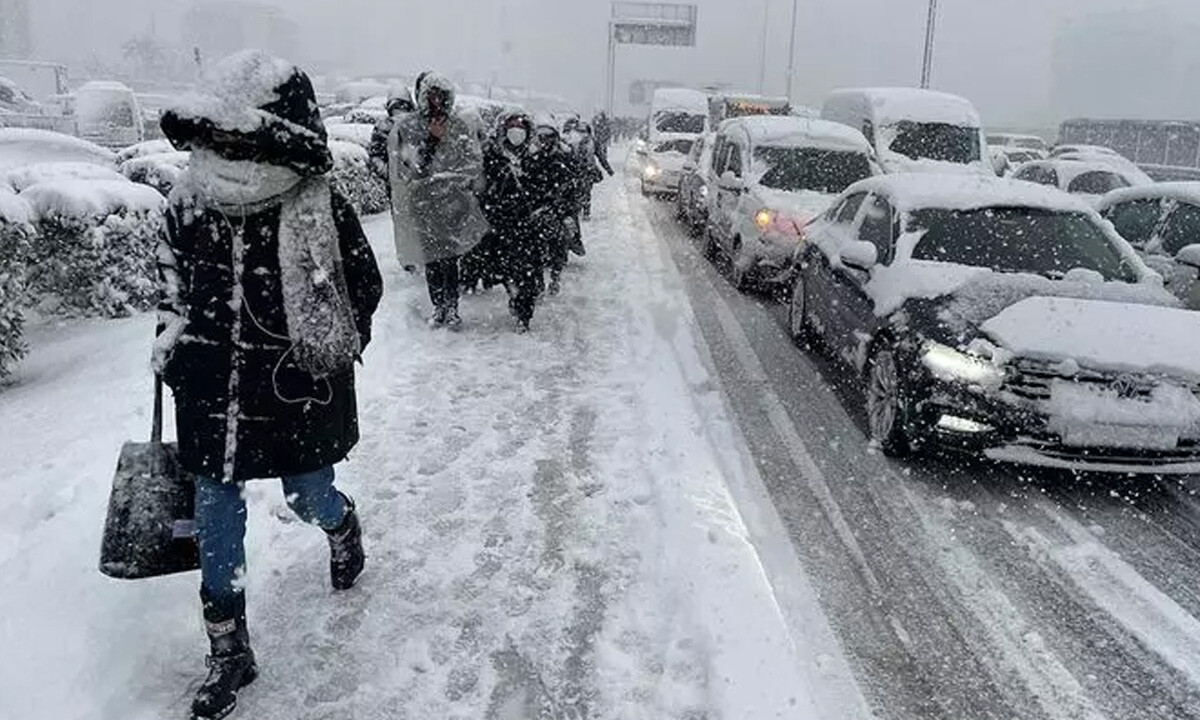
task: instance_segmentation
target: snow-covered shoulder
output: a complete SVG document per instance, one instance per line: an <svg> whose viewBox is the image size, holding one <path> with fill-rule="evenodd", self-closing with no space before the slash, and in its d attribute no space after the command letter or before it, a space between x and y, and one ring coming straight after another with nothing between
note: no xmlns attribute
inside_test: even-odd
<svg viewBox="0 0 1200 720"><path fill-rule="evenodd" d="M255 109L278 100L278 88L286 83L297 71L295 66L263 51L247 50L235 54L219 62L205 78L199 91L187 95L171 110L180 117L192 119L204 118L229 131L253 132L262 124L264 113Z"/></svg>

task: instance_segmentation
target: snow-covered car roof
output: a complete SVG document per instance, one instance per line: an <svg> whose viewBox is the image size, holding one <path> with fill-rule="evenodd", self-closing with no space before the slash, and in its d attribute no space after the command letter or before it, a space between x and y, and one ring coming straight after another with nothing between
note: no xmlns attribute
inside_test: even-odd
<svg viewBox="0 0 1200 720"><path fill-rule="evenodd" d="M1056 188L1005 178L969 175L909 174L894 174L878 176L861 181L846 190L844 196L862 192L870 192L885 195L899 212L906 213L927 209L972 210L993 207L1029 207L1053 211L1088 213L1094 212L1085 202Z"/></svg>
<svg viewBox="0 0 1200 720"><path fill-rule="evenodd" d="M754 116L726 120L721 126L721 133L740 128L746 132L753 146L815 146L825 148L873 153L871 146L861 132L843 124L830 121L789 116Z"/></svg>
<svg viewBox="0 0 1200 720"><path fill-rule="evenodd" d="M1058 158L1054 159L1033 161L1022 165L1022 169L1033 167L1039 167L1053 170L1057 174L1059 181L1059 187L1065 189L1076 179L1085 174L1095 172L1109 173L1121 177L1132 184L1138 180L1133 177L1128 177L1124 169L1104 160L1090 159L1082 160Z"/></svg>
<svg viewBox="0 0 1200 720"><path fill-rule="evenodd" d="M654 91L652 99L652 107L655 112L684 110L698 114L707 115L708 111L708 95L702 91L686 88L660 88Z"/></svg>
<svg viewBox="0 0 1200 720"><path fill-rule="evenodd" d="M1200 182L1164 182L1115 190L1105 195L1098 205L1098 210L1103 211L1117 204L1138 200L1169 199L1200 206Z"/></svg>
<svg viewBox="0 0 1200 720"><path fill-rule="evenodd" d="M905 120L918 122L937 123L966 127L979 127L981 123L980 117L972 104L960 96L931 90L897 87L877 87L875 88L841 89L830 92L829 101L844 101L849 98L860 97L868 101L873 108L873 115L881 125Z"/></svg>
<svg viewBox="0 0 1200 720"><path fill-rule="evenodd" d="M115 154L111 151L79 138L51 131L27 128L2 128L0 132L0 171L38 163L64 161L86 162L113 167L115 163Z"/></svg>
<svg viewBox="0 0 1200 720"><path fill-rule="evenodd" d="M1113 152L1099 152L1088 150L1077 150L1050 157L1049 160L1071 160L1104 164L1118 172L1132 184L1137 185L1147 185L1154 182L1152 178L1134 163L1123 156Z"/></svg>
<svg viewBox="0 0 1200 720"><path fill-rule="evenodd" d="M1120 154L1111 148L1105 146L1082 144L1063 144L1058 145L1051 149L1050 153L1051 157L1057 157L1064 154L1071 153L1090 153L1120 156Z"/></svg>

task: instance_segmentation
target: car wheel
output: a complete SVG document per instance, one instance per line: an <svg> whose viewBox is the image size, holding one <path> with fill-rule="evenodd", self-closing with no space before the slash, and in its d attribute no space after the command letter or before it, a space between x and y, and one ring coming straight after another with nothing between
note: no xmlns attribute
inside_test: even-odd
<svg viewBox="0 0 1200 720"><path fill-rule="evenodd" d="M811 347L812 341L812 328L807 315L807 308L806 285L802 269L798 269L789 306L789 326L791 338L796 345L807 349Z"/></svg>
<svg viewBox="0 0 1200 720"><path fill-rule="evenodd" d="M866 388L866 411L871 440L879 445L884 454L890 457L903 457L911 454L912 448L906 424L909 414L905 389L893 350L885 346L881 346L872 353L867 367Z"/></svg>

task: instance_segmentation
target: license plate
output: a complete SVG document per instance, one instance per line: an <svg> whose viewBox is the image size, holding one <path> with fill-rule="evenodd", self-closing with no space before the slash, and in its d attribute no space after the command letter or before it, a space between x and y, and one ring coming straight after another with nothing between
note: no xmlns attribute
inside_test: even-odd
<svg viewBox="0 0 1200 720"><path fill-rule="evenodd" d="M1177 447L1179 440L1179 431L1175 429L1154 427L1107 425L1090 425L1068 428L1062 435L1064 445L1072 447L1120 448L1159 450L1171 450Z"/></svg>

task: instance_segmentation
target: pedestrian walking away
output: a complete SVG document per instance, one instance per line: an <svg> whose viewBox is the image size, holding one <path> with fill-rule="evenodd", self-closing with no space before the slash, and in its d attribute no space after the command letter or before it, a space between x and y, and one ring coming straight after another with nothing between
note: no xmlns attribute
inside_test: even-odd
<svg viewBox="0 0 1200 720"><path fill-rule="evenodd" d="M536 214L545 207L538 194L539 180L533 176L530 149L533 133L533 123L528 115L519 111L509 111L500 115L495 136L485 155L485 182L482 200L484 211L500 246L503 271L510 296L510 311L516 320L518 332L528 331L533 316L537 298L544 289L543 267L545 251L539 229L540 218Z"/></svg>
<svg viewBox="0 0 1200 720"><path fill-rule="evenodd" d="M461 323L459 312L459 258L478 244L488 227L476 196L482 185L483 159L477 129L455 106L456 90L449 80L435 73L426 73L417 82L416 111L398 117L389 138L389 166L397 254L402 265L424 265L432 308L431 326L458 327Z"/></svg>
<svg viewBox="0 0 1200 720"><path fill-rule="evenodd" d="M563 137L575 156L575 174L579 203L579 215L584 219L591 219L592 195L594 185L602 181L605 171L610 177L615 173L605 157L601 157L596 148L591 126L574 116L564 124Z"/></svg>
<svg viewBox="0 0 1200 720"><path fill-rule="evenodd" d="M353 501L334 486L335 467L359 441L353 366L371 339L371 318L381 298L383 282L355 212L327 179L332 160L310 80L299 68L261 52L247 50L216 65L200 96L164 114L161 128L177 149L192 151L189 168L172 193L158 259L163 294L153 355L154 368L173 391L181 468L196 476L195 520L201 555L201 601L211 648L208 676L194 696L193 718L223 718L235 708L239 689L256 679L257 669L246 621L246 599L239 577L245 572L243 483L256 479L281 477L287 502L300 518L325 530L330 545L330 582L337 591L352 588L365 564L359 517Z"/></svg>

